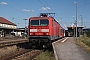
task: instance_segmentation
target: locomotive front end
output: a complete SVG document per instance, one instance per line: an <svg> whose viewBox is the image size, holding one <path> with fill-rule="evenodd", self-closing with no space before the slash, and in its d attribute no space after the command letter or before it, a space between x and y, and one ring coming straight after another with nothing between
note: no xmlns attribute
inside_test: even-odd
<svg viewBox="0 0 90 60"><path fill-rule="evenodd" d="M50 37L49 34L50 33L49 26L49 21L47 17L46 18L40 17L32 17L34 18L30 18L29 21L29 31L28 29L29 33L29 42L34 45L38 46L39 45L43 45L41 46L45 45L47 45L45 44L50 42L49 37Z"/></svg>

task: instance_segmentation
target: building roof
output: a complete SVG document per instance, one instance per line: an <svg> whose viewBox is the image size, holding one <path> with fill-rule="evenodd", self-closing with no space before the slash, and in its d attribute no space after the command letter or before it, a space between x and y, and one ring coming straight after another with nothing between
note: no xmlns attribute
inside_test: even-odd
<svg viewBox="0 0 90 60"><path fill-rule="evenodd" d="M69 26L66 27L69 28L76 27L76 25L73 23ZM84 26L80 26L77 24L77 28L84 28Z"/></svg>
<svg viewBox="0 0 90 60"><path fill-rule="evenodd" d="M79 28L84 28L84 26L77 26L78 29ZM72 26L70 26L66 27L68 28L72 28ZM73 26L73 27L77 27L75 26Z"/></svg>
<svg viewBox="0 0 90 60"><path fill-rule="evenodd" d="M17 25L13 23L6 19L2 17L0 17L0 23L12 25L16 25L15 26Z"/></svg>

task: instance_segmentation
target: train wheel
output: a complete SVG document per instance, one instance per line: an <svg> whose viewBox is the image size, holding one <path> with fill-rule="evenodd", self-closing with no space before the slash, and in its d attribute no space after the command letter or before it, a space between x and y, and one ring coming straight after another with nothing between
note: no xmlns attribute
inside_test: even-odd
<svg viewBox="0 0 90 60"><path fill-rule="evenodd" d="M39 43L36 43L36 48L39 48Z"/></svg>
<svg viewBox="0 0 90 60"><path fill-rule="evenodd" d="M38 48L43 49L43 46L42 41L39 46L41 47Z"/></svg>
<svg viewBox="0 0 90 60"><path fill-rule="evenodd" d="M43 47L44 46L40 43L36 43L36 48L38 49L42 49Z"/></svg>
<svg viewBox="0 0 90 60"><path fill-rule="evenodd" d="M32 43L29 43L30 48L32 48Z"/></svg>

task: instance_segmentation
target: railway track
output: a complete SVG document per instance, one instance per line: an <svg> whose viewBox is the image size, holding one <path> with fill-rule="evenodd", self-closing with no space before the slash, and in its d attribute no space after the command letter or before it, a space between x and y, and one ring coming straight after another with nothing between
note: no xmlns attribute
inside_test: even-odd
<svg viewBox="0 0 90 60"><path fill-rule="evenodd" d="M37 50L33 49L35 50L29 48L27 49L28 44L28 40L26 39L18 39L16 40L4 40L0 41L0 53L1 51L0 56L0 60L13 60L14 59L19 60L17 59L21 60L30 59L31 60L35 58L41 51L42 50ZM12 46L15 46L13 49ZM19 48L18 49L18 47L19 47ZM10 51L10 49L11 49L11 50ZM8 50L9 50L9 51L8 52ZM27 57L27 58L26 59L26 57Z"/></svg>
<svg viewBox="0 0 90 60"><path fill-rule="evenodd" d="M32 60L33 59L39 54L40 54L41 50L37 50L27 49L21 49L17 50L12 53L7 54L1 57L0 60L12 60L16 59L17 60L23 60L28 59Z"/></svg>
<svg viewBox="0 0 90 60"><path fill-rule="evenodd" d="M33 60L39 53L40 55L41 50L37 50L33 49L34 50L30 49L25 49L22 48L18 49L14 51L13 52L13 53L2 55L4 56L0 57L0 60ZM28 40L7 40L9 41L4 41L0 42L0 48L1 46L5 46L12 45L13 47L13 44L24 43L24 42L28 42ZM61 42L64 38L60 40ZM21 41L22 41L22 42L21 43Z"/></svg>
<svg viewBox="0 0 90 60"><path fill-rule="evenodd" d="M0 41L0 47L2 47L15 44L23 43L28 42L28 39L18 39L16 40L6 40Z"/></svg>
<svg viewBox="0 0 90 60"><path fill-rule="evenodd" d="M31 51L26 53L20 56L16 57L13 59L10 60L34 60L36 56L40 54L41 52L41 50L33 50Z"/></svg>
<svg viewBox="0 0 90 60"><path fill-rule="evenodd" d="M14 59L18 60L19 59L19 60L31 59L31 60L34 58L41 52L41 50L32 50L32 49L26 49L24 48L28 41L27 39L17 39L17 40L13 40L13 39L11 39L9 40L9 39L8 40L2 40L0 41L0 49L2 49L0 50L1 53L0 53L0 60L13 60ZM25 44L23 48L20 48L20 46L19 46L19 48L18 48L18 43L19 45L23 43L25 43ZM11 46L15 46L14 48L11 48ZM8 50L10 50L9 52ZM23 46L23 45L20 45ZM12 49L14 49L12 50ZM27 47L27 46L26 47ZM8 48L9 48L9 49ZM10 49L11 49L11 50ZM25 57L25 58L24 58ZM27 57L27 58L26 58Z"/></svg>

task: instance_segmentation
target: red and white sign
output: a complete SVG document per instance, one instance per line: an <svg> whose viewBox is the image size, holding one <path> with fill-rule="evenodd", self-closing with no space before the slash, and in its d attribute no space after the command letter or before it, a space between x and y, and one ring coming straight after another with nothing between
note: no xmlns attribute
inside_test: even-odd
<svg viewBox="0 0 90 60"><path fill-rule="evenodd" d="M41 29L38 29L37 32L41 32Z"/></svg>

